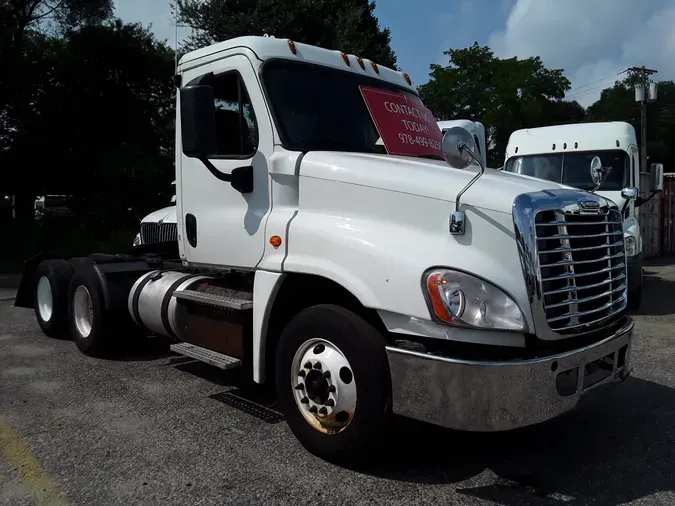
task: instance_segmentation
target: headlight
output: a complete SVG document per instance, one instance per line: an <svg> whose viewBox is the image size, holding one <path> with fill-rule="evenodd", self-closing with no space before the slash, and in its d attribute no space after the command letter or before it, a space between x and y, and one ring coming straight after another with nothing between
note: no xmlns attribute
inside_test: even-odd
<svg viewBox="0 0 675 506"><path fill-rule="evenodd" d="M637 253L637 242L635 237L631 236L625 236L624 239L625 252L627 257L634 257Z"/></svg>
<svg viewBox="0 0 675 506"><path fill-rule="evenodd" d="M435 269L425 273L423 286L426 290L425 296L432 316L444 323L455 325L486 329L494 329L520 331L526 331L526 324L524 316L517 304L506 294L502 290L483 280L466 273L447 269Z"/></svg>
<svg viewBox="0 0 675 506"><path fill-rule="evenodd" d="M132 245L133 247L141 245L141 240L140 233L138 233L135 237Z"/></svg>

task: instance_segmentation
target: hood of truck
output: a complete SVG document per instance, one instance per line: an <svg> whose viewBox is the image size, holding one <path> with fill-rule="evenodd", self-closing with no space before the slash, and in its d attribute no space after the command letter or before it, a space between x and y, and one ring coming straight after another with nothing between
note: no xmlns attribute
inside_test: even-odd
<svg viewBox="0 0 675 506"><path fill-rule="evenodd" d="M452 168L444 161L410 157L355 153L321 152L309 152L302 160L301 176L320 178L345 183L376 188L451 202L455 202L457 195L479 171L478 166L472 165L465 169ZM461 196L461 203L483 209L511 214L514 198L521 194L548 189L574 189L567 186L539 179L487 168L484 175Z"/></svg>
<svg viewBox="0 0 675 506"><path fill-rule="evenodd" d="M168 206L168 207L157 210L149 214L142 219L140 223L156 223L160 222L167 223L177 223L176 206Z"/></svg>

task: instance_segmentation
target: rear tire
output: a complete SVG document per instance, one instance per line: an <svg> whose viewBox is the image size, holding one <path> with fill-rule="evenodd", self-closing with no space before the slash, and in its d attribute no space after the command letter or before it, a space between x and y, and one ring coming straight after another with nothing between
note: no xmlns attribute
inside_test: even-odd
<svg viewBox="0 0 675 506"><path fill-rule="evenodd" d="M37 321L44 334L53 338L68 338L68 285L73 272L65 260L55 259L57 260L45 260L40 263L35 271L34 298L34 309Z"/></svg>
<svg viewBox="0 0 675 506"><path fill-rule="evenodd" d="M304 310L292 319L282 332L277 350L275 365L275 382L280 406L294 435L308 451L328 461L344 465L357 465L365 463L370 452L381 443L391 418L391 384L384 337L372 326L359 316L339 306L333 305L318 305Z"/></svg>
<svg viewBox="0 0 675 506"><path fill-rule="evenodd" d="M73 276L70 282L68 316L71 334L76 345L83 354L94 357L104 357L111 351L113 334L117 325L112 315L106 313L102 285L93 267L81 267Z"/></svg>

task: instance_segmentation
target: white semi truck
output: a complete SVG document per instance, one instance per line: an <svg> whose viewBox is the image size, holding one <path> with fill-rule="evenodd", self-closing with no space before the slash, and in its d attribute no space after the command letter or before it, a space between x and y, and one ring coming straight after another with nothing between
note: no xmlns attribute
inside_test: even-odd
<svg viewBox="0 0 675 506"><path fill-rule="evenodd" d="M142 218L140 225L140 230L135 237L132 246L137 246L165 242L178 242L176 205L176 195L171 196L171 205L154 211ZM171 185L175 187L175 180Z"/></svg>
<svg viewBox="0 0 675 506"><path fill-rule="evenodd" d="M620 207L624 223L624 239L628 268L628 304L631 309L638 309L641 304L643 284L643 262L642 243L637 208L645 201L634 194L639 193L640 179L640 161L636 136L633 126L624 122L598 122L550 126L518 130L511 134L506 151L504 170L510 172L549 180L596 193L609 199ZM662 164L652 164L650 170L653 176L652 195L662 189L663 168ZM603 170L591 166L595 158ZM601 183L597 177L604 178Z"/></svg>
<svg viewBox="0 0 675 506"><path fill-rule="evenodd" d="M620 209L604 197L543 180L483 168L472 135L456 126L443 135L407 75L353 55L276 38L241 37L191 52L182 58L177 75L176 181L178 242L141 245L132 254L102 255L67 260L37 255L27 261L15 305L33 308L40 327L48 336L68 335L86 355L104 357L137 329L173 338L172 351L224 368L243 367L256 383L273 383L287 423L306 449L328 460L355 463L383 441L393 413L456 429L472 431L501 431L543 422L563 413L629 375L633 321L626 315L625 256Z"/></svg>

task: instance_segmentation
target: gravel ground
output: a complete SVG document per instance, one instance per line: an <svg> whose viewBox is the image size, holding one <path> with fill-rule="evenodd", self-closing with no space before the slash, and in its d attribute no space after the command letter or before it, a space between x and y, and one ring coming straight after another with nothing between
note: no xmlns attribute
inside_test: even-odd
<svg viewBox="0 0 675 506"><path fill-rule="evenodd" d="M366 471L346 470L324 462L306 453L278 417L257 417L221 401L225 392L237 393L263 404L270 402L258 392L237 391L237 377L200 364L170 357L163 342L149 342L135 357L102 361L82 356L71 342L48 339L40 333L31 311L12 307L12 289L0 288L0 504L14 506L36 504L128 505L275 504L379 504L556 505L675 504L675 280L675 261L646 266L646 290L642 312L635 316L637 323L633 354L634 375L603 399L549 423L509 433L481 435L459 433L401 419L381 463Z"/></svg>

